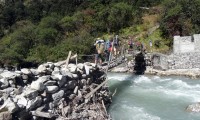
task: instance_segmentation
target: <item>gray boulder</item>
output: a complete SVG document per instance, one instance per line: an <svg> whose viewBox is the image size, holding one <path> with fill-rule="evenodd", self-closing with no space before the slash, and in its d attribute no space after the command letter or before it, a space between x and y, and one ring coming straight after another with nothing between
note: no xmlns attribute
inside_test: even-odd
<svg viewBox="0 0 200 120"><path fill-rule="evenodd" d="M187 112L200 112L200 103L195 103L193 104L188 106L186 109Z"/></svg>
<svg viewBox="0 0 200 120"><path fill-rule="evenodd" d="M81 70L85 69L84 68L84 64L83 63L79 63L78 65L77 63L77 67Z"/></svg>
<svg viewBox="0 0 200 120"><path fill-rule="evenodd" d="M13 99L9 98L8 98L5 103L6 105L5 106L8 110L10 113L14 113L15 112L19 109L18 105L14 102L13 103Z"/></svg>
<svg viewBox="0 0 200 120"><path fill-rule="evenodd" d="M34 108L40 107L42 102L42 98L39 96L38 95L35 99L29 100L27 105L26 108L26 109L31 110L36 109Z"/></svg>
<svg viewBox="0 0 200 120"><path fill-rule="evenodd" d="M30 75L31 73L32 72L28 69L26 68L22 68L24 69L21 69L21 72L26 75Z"/></svg>
<svg viewBox="0 0 200 120"><path fill-rule="evenodd" d="M59 92L53 94L52 97L54 101L59 100L61 100L64 95L64 90L60 90Z"/></svg>
<svg viewBox="0 0 200 120"><path fill-rule="evenodd" d="M38 95L38 91L37 90L28 88L29 89L24 90L23 96L29 99L30 100L37 97Z"/></svg>
<svg viewBox="0 0 200 120"><path fill-rule="evenodd" d="M36 76L37 75L39 74L38 70L34 69L30 69L31 73Z"/></svg>
<svg viewBox="0 0 200 120"><path fill-rule="evenodd" d="M52 80L48 81L45 83L43 84L46 86L52 86L56 84L58 82L54 81L50 81Z"/></svg>
<svg viewBox="0 0 200 120"><path fill-rule="evenodd" d="M9 85L8 79L7 78L4 78L0 79L0 81L2 90L3 89L7 88Z"/></svg>
<svg viewBox="0 0 200 120"><path fill-rule="evenodd" d="M68 68L71 73L76 73L77 69L77 66L74 64L70 64L69 63Z"/></svg>
<svg viewBox="0 0 200 120"><path fill-rule="evenodd" d="M22 96L21 95L17 102L17 105L20 106L26 106L28 102L26 98Z"/></svg>
<svg viewBox="0 0 200 120"><path fill-rule="evenodd" d="M39 81L33 81L31 84L31 89L34 89L40 91L44 90L45 87L43 83Z"/></svg>
<svg viewBox="0 0 200 120"><path fill-rule="evenodd" d="M49 80L50 78L50 76L44 76L40 77L36 80L39 81L42 83L43 83Z"/></svg>
<svg viewBox="0 0 200 120"><path fill-rule="evenodd" d="M44 65L40 65L37 70L39 73L45 73L47 69Z"/></svg>
<svg viewBox="0 0 200 120"><path fill-rule="evenodd" d="M3 78L14 79L17 75L18 77L18 74L14 72L7 71L0 74L0 76L2 76Z"/></svg>
<svg viewBox="0 0 200 120"><path fill-rule="evenodd" d="M58 90L58 86L46 86L46 92L49 93L54 93Z"/></svg>

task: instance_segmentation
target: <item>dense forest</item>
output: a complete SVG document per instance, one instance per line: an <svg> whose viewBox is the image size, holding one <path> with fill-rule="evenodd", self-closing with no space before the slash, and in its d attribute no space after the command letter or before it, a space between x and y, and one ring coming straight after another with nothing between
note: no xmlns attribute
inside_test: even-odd
<svg viewBox="0 0 200 120"><path fill-rule="evenodd" d="M25 62L30 62L41 63L47 61L55 61L67 58L68 51L72 50L74 53L83 54L90 54L94 52L93 45L95 38L107 35L112 36L116 34L122 36L138 34L142 24L144 29L147 24L143 24L143 16L146 14L154 14L159 13L158 22L160 24L158 42L155 42L158 48L160 43L164 44L170 47L172 42L173 35L190 35L194 33L200 33L200 12L200 0L123 0L6 0L2 0L0 4L0 63L16 65ZM145 41L149 36L145 36L138 39L145 42ZM141 8L158 8L155 10Z"/></svg>

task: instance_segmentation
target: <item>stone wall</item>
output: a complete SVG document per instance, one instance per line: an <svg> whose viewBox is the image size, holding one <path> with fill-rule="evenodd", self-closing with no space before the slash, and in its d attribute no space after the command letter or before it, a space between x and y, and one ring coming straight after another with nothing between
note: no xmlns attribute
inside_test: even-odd
<svg viewBox="0 0 200 120"><path fill-rule="evenodd" d="M195 42L194 40L195 44L195 50L196 52L200 52L200 34L196 34L194 35L193 35Z"/></svg>
<svg viewBox="0 0 200 120"><path fill-rule="evenodd" d="M194 52L196 53L190 52L192 53L178 53L170 55L168 59L169 63L169 68L176 69L189 69L196 68L200 68L200 52Z"/></svg>
<svg viewBox="0 0 200 120"><path fill-rule="evenodd" d="M155 52L152 56L153 67L156 69L166 70L169 69L185 69L200 68L200 52L189 52L187 53L177 53L169 55L169 56L161 54L156 53Z"/></svg>
<svg viewBox="0 0 200 120"><path fill-rule="evenodd" d="M28 69L24 68L19 71L9 71L0 69L0 112L0 120L4 120L12 118L18 120L32 120L55 119L59 120L68 119L72 120L83 119L103 119L109 119L106 109L111 102L110 94L107 86L103 86L93 94L87 98L85 96L96 88L100 84L105 81L105 73L93 64L88 62L84 63L66 65L62 60L61 62L55 63L49 62L41 65L36 69Z"/></svg>

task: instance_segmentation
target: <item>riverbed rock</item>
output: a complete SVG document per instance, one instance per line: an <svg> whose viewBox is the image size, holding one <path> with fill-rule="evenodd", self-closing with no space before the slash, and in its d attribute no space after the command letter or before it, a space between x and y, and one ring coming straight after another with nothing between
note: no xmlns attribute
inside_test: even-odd
<svg viewBox="0 0 200 120"><path fill-rule="evenodd" d="M187 112L200 112L200 103L195 103L193 104L188 106L186 109Z"/></svg>

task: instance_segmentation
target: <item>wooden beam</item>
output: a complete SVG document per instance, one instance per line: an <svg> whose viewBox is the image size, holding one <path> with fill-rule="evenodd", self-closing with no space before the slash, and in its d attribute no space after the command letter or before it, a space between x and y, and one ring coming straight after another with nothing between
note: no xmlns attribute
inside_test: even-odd
<svg viewBox="0 0 200 120"><path fill-rule="evenodd" d="M71 53L73 52L69 51L68 56L66 60L66 66L68 66L71 55Z"/></svg>
<svg viewBox="0 0 200 120"><path fill-rule="evenodd" d="M90 97L92 95L100 88L109 80L107 79L103 82L89 93L84 97L86 99Z"/></svg>

